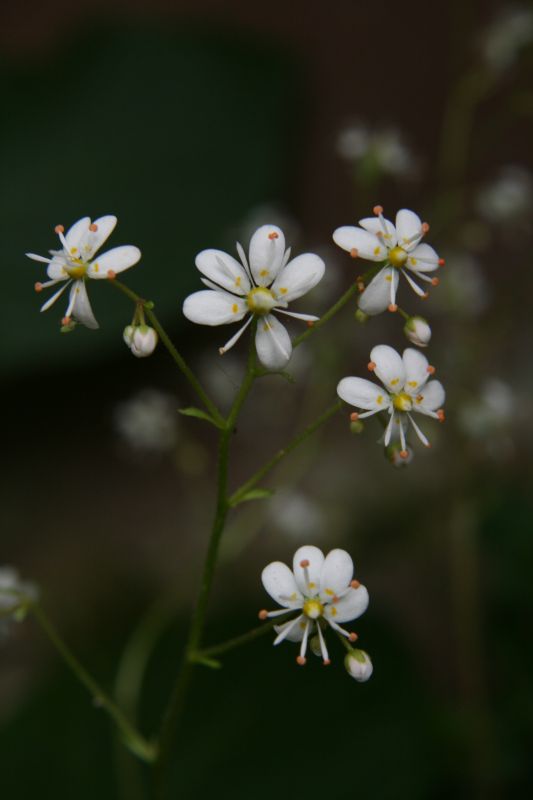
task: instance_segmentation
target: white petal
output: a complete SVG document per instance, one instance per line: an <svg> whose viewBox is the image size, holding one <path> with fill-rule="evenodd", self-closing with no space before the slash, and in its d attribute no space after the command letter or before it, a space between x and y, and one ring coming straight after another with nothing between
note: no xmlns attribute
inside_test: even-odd
<svg viewBox="0 0 533 800"><path fill-rule="evenodd" d="M47 268L47 273L48 277L54 280L61 279L68 279L68 274L65 269L66 262L63 256L54 256Z"/></svg>
<svg viewBox="0 0 533 800"><path fill-rule="evenodd" d="M219 286L230 292L240 295L243 295L250 291L251 285L248 275L242 265L234 258L230 255L220 250L212 249L207 249L202 251L196 256L195 263L199 271L207 278Z"/></svg>
<svg viewBox="0 0 533 800"><path fill-rule="evenodd" d="M276 306L273 310L277 313L283 314L290 317L301 320L306 321L318 321L320 318L314 315L304 314L303 313L291 312Z"/></svg>
<svg viewBox="0 0 533 800"><path fill-rule="evenodd" d="M268 564L262 571L261 579L264 587L268 594L280 605L287 608L301 608L303 604L303 598L299 590L292 572L286 564L278 561Z"/></svg>
<svg viewBox="0 0 533 800"><path fill-rule="evenodd" d="M320 581L320 593L323 600L330 602L335 595L339 595L347 590L353 577L353 562L351 557L344 549L334 549L328 553L323 564Z"/></svg>
<svg viewBox="0 0 533 800"><path fill-rule="evenodd" d="M75 299L72 314L77 321L90 329L98 329L99 325L94 316L89 300L85 283L83 280L76 280L71 291L75 293Z"/></svg>
<svg viewBox="0 0 533 800"><path fill-rule="evenodd" d="M82 218L72 225L66 233L64 237L67 245L67 249L70 253L74 247L77 254L80 243L87 231L91 222L90 217Z"/></svg>
<svg viewBox="0 0 533 800"><path fill-rule="evenodd" d="M414 249L423 234L422 231L422 223L419 217L413 212L407 209L400 209L396 216L396 228L398 239L398 244L404 249L408 251Z"/></svg>
<svg viewBox="0 0 533 800"><path fill-rule="evenodd" d="M253 319L253 315L250 315L244 324L238 330L219 350L220 355L222 355L231 349L237 342L239 340L246 329L251 323Z"/></svg>
<svg viewBox="0 0 533 800"><path fill-rule="evenodd" d="M70 255L81 258L88 262L105 242L113 231L117 223L117 218L113 215L107 215L96 219L93 224L97 227L95 231L91 230L89 226L78 242L77 248L70 246Z"/></svg>
<svg viewBox="0 0 533 800"><path fill-rule="evenodd" d="M334 230L333 237L334 242L343 249L349 252L356 250L359 257L373 261L383 261L387 255L387 249L378 237L360 228L353 226L343 226Z"/></svg>
<svg viewBox="0 0 533 800"><path fill-rule="evenodd" d="M27 257L35 261L48 264L51 263L52 259L45 257L32 253L25 253L26 257Z"/></svg>
<svg viewBox="0 0 533 800"><path fill-rule="evenodd" d="M293 570L297 585L304 596L313 596L319 592L320 586L320 578L324 560L324 556L321 550L317 547L311 545L300 547L293 556ZM301 561L310 563L305 567L301 566Z"/></svg>
<svg viewBox="0 0 533 800"><path fill-rule="evenodd" d="M397 234L393 223L383 217L381 218L374 216L375 217L364 218L359 221L360 226L369 232L379 237L389 249L395 246L397 241Z"/></svg>
<svg viewBox="0 0 533 800"><path fill-rule="evenodd" d="M183 312L186 318L195 323L213 326L240 321L248 311L247 303L242 299L220 290L205 290L194 293L186 298L183 305Z"/></svg>
<svg viewBox="0 0 533 800"><path fill-rule="evenodd" d="M346 377L341 380L337 387L337 393L342 400L358 408L367 410L384 409L390 406L390 396L379 386L365 379L354 377Z"/></svg>
<svg viewBox="0 0 533 800"><path fill-rule="evenodd" d="M403 388L405 380L405 372L403 360L399 353L391 347L387 345L380 345L373 348L370 354L370 360L375 363L375 374L391 392L398 392Z"/></svg>
<svg viewBox="0 0 533 800"><path fill-rule="evenodd" d="M325 269L325 263L319 256L311 253L306 253L295 258L284 267L273 284L271 290L277 298L287 303L307 293L322 279Z"/></svg>
<svg viewBox="0 0 533 800"><path fill-rule="evenodd" d="M409 254L404 266L416 272L430 272L436 270L439 265L439 258L435 250L428 244L423 243L416 246Z"/></svg>
<svg viewBox="0 0 533 800"><path fill-rule="evenodd" d="M257 330L255 341L256 349L259 360L264 367L271 370L276 370L283 369L289 361L292 351L292 344L288 333L284 326L271 314L258 318Z"/></svg>
<svg viewBox="0 0 533 800"><path fill-rule="evenodd" d="M423 388L419 396L423 399L416 398L413 410L424 412L429 411L433 412L442 407L445 402L445 392L444 388L440 382L435 380L430 380Z"/></svg>
<svg viewBox="0 0 533 800"><path fill-rule="evenodd" d="M70 285L70 281L68 281L56 292L41 306L40 311L43 312L49 309L63 293L68 286Z"/></svg>
<svg viewBox="0 0 533 800"><path fill-rule="evenodd" d="M281 268L285 252L285 236L279 227L272 225L265 225L256 230L251 239L249 251L249 263L255 282L260 286L270 286L277 276Z"/></svg>
<svg viewBox="0 0 533 800"><path fill-rule="evenodd" d="M412 348L407 348L403 353L403 361L405 372L405 391L411 395L416 395L425 384L429 378L428 365L428 360L420 351Z"/></svg>
<svg viewBox="0 0 533 800"><path fill-rule="evenodd" d="M358 301L359 308L365 313L371 316L378 314L386 310L391 302L391 283L392 285L392 294L395 295L399 279L399 275L397 270L391 267L386 267L378 272L363 292Z"/></svg>
<svg viewBox="0 0 533 800"><path fill-rule="evenodd" d="M110 250L97 257L88 267L87 273L91 279L102 279L107 278L108 270L117 274L129 268L138 262L141 257L141 251L136 246L127 245L117 247Z"/></svg>
<svg viewBox="0 0 533 800"><path fill-rule="evenodd" d="M368 607L369 599L368 592L365 586L361 585L356 589L349 588L345 595L341 597L338 603L326 605L324 609L324 615L326 619L330 619L337 623L341 623L356 619L364 613Z"/></svg>

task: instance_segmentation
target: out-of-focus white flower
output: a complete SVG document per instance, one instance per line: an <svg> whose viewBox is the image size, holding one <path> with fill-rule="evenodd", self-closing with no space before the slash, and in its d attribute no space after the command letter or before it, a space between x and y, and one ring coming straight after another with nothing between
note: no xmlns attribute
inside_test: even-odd
<svg viewBox="0 0 533 800"><path fill-rule="evenodd" d="M464 431L474 438L484 438L505 430L511 423L516 411L516 400L512 387L498 378L490 378L483 385L479 397L463 405L459 413L459 421Z"/></svg>
<svg viewBox="0 0 533 800"><path fill-rule="evenodd" d="M0 569L0 638L7 635L11 621L18 621L22 619L27 609L28 604L36 600L38 596L38 591L36 586L32 583L21 580L17 570L9 566L2 566Z"/></svg>
<svg viewBox="0 0 533 800"><path fill-rule="evenodd" d="M123 337L125 342L136 357L146 357L152 354L157 346L158 336L155 329L145 324L139 325L129 325L124 330Z"/></svg>
<svg viewBox="0 0 533 800"><path fill-rule="evenodd" d="M365 411L357 416L362 419L386 410L390 417L383 439L386 448L394 440L399 440L401 445L400 456L407 459L409 455L406 442L406 433L410 423L423 444L429 447L429 441L413 419L411 412L416 412L444 421L444 413L442 406L445 400L445 392L441 382L428 379L435 371L422 353L411 348L405 349L402 356L390 346L380 345L373 348L370 355L369 370L374 372L386 388L385 392L380 386L365 379L354 377L343 378L338 384L337 393L342 400Z"/></svg>
<svg viewBox="0 0 533 800"><path fill-rule="evenodd" d="M420 218L413 212L407 209L401 209L396 216L395 224L384 218L382 206L375 206L374 211L376 216L360 220L361 227L345 226L336 229L332 235L335 243L355 258L360 257L366 260L382 263L382 266L364 290L359 299L359 307L365 314L376 315L386 310L397 311L396 295L400 271L415 293L422 297L428 297L427 293L412 279L411 274L432 285L438 285L438 278L430 278L427 273L437 270L444 262L430 245L419 243L429 229L429 224L421 222Z"/></svg>
<svg viewBox="0 0 533 800"><path fill-rule="evenodd" d="M283 562L271 562L262 572L263 587L283 609L270 612L262 610L259 615L261 619L283 615L292 610L300 612L296 617L275 627L277 634L274 645L281 643L284 639L301 643L297 664L306 664L306 654L309 637L316 631L319 652L325 665L330 663L323 632L328 625L335 631L351 641L356 641L357 635L342 628L340 624L357 618L363 614L368 605L368 592L364 586L353 580L353 563L349 553L340 549L334 549L325 557L320 549L311 545L299 547L294 556L292 570Z"/></svg>
<svg viewBox="0 0 533 800"><path fill-rule="evenodd" d="M517 165L509 165L502 168L499 174L495 179L480 190L477 197L477 204L480 214L491 223L514 223L519 222L530 213L533 205L533 180L530 172L524 167Z"/></svg>
<svg viewBox="0 0 533 800"><path fill-rule="evenodd" d="M488 66L496 72L502 72L510 67L518 56L521 49L533 41L533 11L530 7L522 6L516 6L507 9L494 20L484 33L482 44L483 55Z"/></svg>
<svg viewBox="0 0 533 800"><path fill-rule="evenodd" d="M365 651L358 649L352 649L345 657L345 667L350 676L359 682L366 682L371 676L373 672L373 666L370 657Z"/></svg>
<svg viewBox="0 0 533 800"><path fill-rule="evenodd" d="M62 324L68 329L72 319L92 329L99 327L92 311L85 284L88 279L112 279L119 273L129 268L139 261L141 254L139 248L129 245L116 247L96 257L96 253L105 242L116 226L117 218L109 214L92 222L89 217L80 218L65 234L63 225L56 226L55 231L58 235L62 246L61 250L50 250L51 259L31 253L25 255L31 259L48 264L47 273L50 280L44 283L38 282L34 285L37 292L60 283L64 284L41 308L42 312L51 307L67 288L71 286L68 305Z"/></svg>
<svg viewBox="0 0 533 800"><path fill-rule="evenodd" d="M418 167L412 153L405 144L399 131L391 128L371 130L360 124L354 124L341 131L338 136L336 146L338 154L343 158L349 161L356 162L367 160L380 172L396 176L415 175Z"/></svg>
<svg viewBox="0 0 533 800"><path fill-rule="evenodd" d="M300 536L305 533L310 540L316 538L324 528L325 521L323 512L319 505L311 498L300 492L292 491L283 491L275 494L270 504L270 509L269 513L273 522L277 528L290 536Z"/></svg>
<svg viewBox="0 0 533 800"><path fill-rule="evenodd" d="M415 345L421 347L426 347L430 341L432 333L429 323L423 317L417 316L413 316L407 320L404 326L404 332L407 338Z"/></svg>
<svg viewBox="0 0 533 800"><path fill-rule="evenodd" d="M115 427L119 434L133 449L157 452L164 452L174 450L177 440L178 425L177 418L177 401L171 396L154 389L143 389L131 398L119 404L115 409L114 418Z"/></svg>
<svg viewBox="0 0 533 800"><path fill-rule="evenodd" d="M248 315L247 321L220 350L221 355L226 352L237 342L254 317L258 320L255 342L258 359L268 369L277 370L286 367L292 352L292 344L287 330L271 312L275 312L307 321L317 321L315 316L286 311L290 302L304 295L320 281L326 266L319 256L309 253L303 254L290 261L290 248L285 250L285 237L280 228L272 225L264 225L255 232L251 239L248 260L241 244L236 244L241 263L230 255L218 250L211 249L200 252L196 258L196 266L203 275L202 282L210 288L188 296L183 305L183 313L191 322L213 326L238 322Z"/></svg>

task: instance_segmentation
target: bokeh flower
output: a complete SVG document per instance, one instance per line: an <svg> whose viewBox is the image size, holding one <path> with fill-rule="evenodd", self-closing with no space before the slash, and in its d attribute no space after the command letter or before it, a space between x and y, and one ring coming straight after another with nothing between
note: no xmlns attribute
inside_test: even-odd
<svg viewBox="0 0 533 800"><path fill-rule="evenodd" d="M0 569L0 638L2 638L8 633L10 625L13 621L18 621L24 617L28 604L37 599L38 594L37 587L32 583L20 579L18 571L10 566L2 566Z"/></svg>

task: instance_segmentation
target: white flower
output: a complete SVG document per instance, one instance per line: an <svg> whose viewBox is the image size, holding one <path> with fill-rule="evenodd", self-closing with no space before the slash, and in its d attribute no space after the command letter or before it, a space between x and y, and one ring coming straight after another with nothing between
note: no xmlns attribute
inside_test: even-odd
<svg viewBox="0 0 533 800"><path fill-rule="evenodd" d="M20 580L17 570L9 566L0 567L0 638L8 632L10 622L19 619L24 613L25 607L28 603L37 599L38 593L36 586L29 582L24 582Z"/></svg>
<svg viewBox="0 0 533 800"><path fill-rule="evenodd" d="M212 249L204 250L197 255L195 264L203 276L202 281L210 289L197 292L187 297L183 305L183 313L191 322L213 326L241 321L248 314L248 320L219 351L222 355L235 344L254 317L258 318L255 342L258 358L266 368L276 370L284 368L291 356L292 346L288 332L271 311L309 321L316 321L318 317L286 311L288 304L306 293L320 281L324 274L325 264L321 258L311 253L303 254L290 261L290 248L285 251L285 238L280 228L272 225L263 225L251 237L248 260L241 245L237 242L237 250L242 263L222 251Z"/></svg>
<svg viewBox="0 0 533 800"><path fill-rule="evenodd" d="M93 330L99 327L91 308L86 287L86 279L111 279L139 261L141 253L137 247L129 245L116 247L95 258L95 254L104 243L115 228L117 221L116 216L108 215L98 218L93 223L89 217L84 217L73 224L65 235L63 225L56 226L55 231L58 235L62 246L60 250L50 250L51 259L31 253L25 253L31 259L48 264L47 273L50 280L44 283L37 282L34 287L39 293L43 289L61 283L65 284L40 308L44 311L51 307L70 285L68 306L63 321L63 326L68 326L72 318Z"/></svg>
<svg viewBox="0 0 533 800"><path fill-rule="evenodd" d="M435 380L428 380L435 370L428 362L425 356L417 350L409 348L404 351L402 356L390 346L380 345L373 348L370 355L371 360L368 366L384 384L385 389L365 379L354 377L343 378L338 384L337 393L342 400L365 411L357 416L362 419L382 411L387 411L390 417L384 436L384 444L387 448L392 440L399 439L401 444L400 456L407 459L409 454L406 443L406 432L410 422L422 444L429 447L429 442L412 417L411 412L417 412L444 421L443 406L445 399L445 391L440 382Z"/></svg>
<svg viewBox="0 0 533 800"><path fill-rule="evenodd" d="M129 325L124 329L123 336L125 342L135 356L140 358L149 356L153 353L157 345L158 339L158 335L154 328L144 324L139 325Z"/></svg>
<svg viewBox="0 0 533 800"><path fill-rule="evenodd" d="M417 174L417 165L410 150L404 145L400 131L391 128L371 130L360 124L354 124L340 132L337 139L337 152L343 158L349 161L358 162L367 160L381 172L399 176Z"/></svg>
<svg viewBox="0 0 533 800"><path fill-rule="evenodd" d="M422 238L429 229L428 223L423 223L415 213L407 209L401 209L396 216L395 224L384 218L382 206L377 206L373 209L376 216L360 220L361 227L345 226L336 229L333 234L334 242L353 256L376 262L384 262L382 267L366 287L359 299L359 308L368 315L376 315L387 309L397 311L396 294L400 271L411 287L419 296L424 297L428 295L413 279L409 273L413 274L421 280L438 286L438 278L430 278L426 273L433 272L444 263L430 245L420 243Z"/></svg>
<svg viewBox="0 0 533 800"><path fill-rule="evenodd" d="M507 9L496 18L486 31L482 45L483 53L487 63L495 72L499 73L510 67L519 55L519 51L533 40L533 13L531 9L524 6L516 6Z"/></svg>
<svg viewBox="0 0 533 800"><path fill-rule="evenodd" d="M329 625L333 630L352 641L358 637L338 624L356 619L364 613L369 601L367 589L357 581L353 581L353 563L349 553L340 549L334 549L325 557L319 548L309 545L299 548L293 556L293 571L283 562L271 562L262 572L263 586L268 593L283 609L270 612L260 611L260 618L275 617L293 610L300 612L296 617L274 628L278 634L273 645L281 643L285 639L295 642L301 642L300 652L296 662L302 665L306 663L306 653L309 636L316 630L320 651L324 664L329 664L330 660L324 637L323 630Z"/></svg>
<svg viewBox="0 0 533 800"><path fill-rule="evenodd" d="M346 655L344 663L347 671L357 682L366 682L371 676L373 672L373 666L370 657L365 651L358 649L354 649Z"/></svg>
<svg viewBox="0 0 533 800"><path fill-rule="evenodd" d="M173 450L178 440L178 427L176 409L178 403L176 399L171 396L154 389L147 388L142 390L127 400L117 405L114 414L114 422L118 433L128 444L131 448L141 451L164 452Z"/></svg>
<svg viewBox="0 0 533 800"><path fill-rule="evenodd" d="M404 328L404 332L407 338L414 344L420 347L426 347L431 339L432 332L428 322L423 317L417 316L412 316L406 322Z"/></svg>

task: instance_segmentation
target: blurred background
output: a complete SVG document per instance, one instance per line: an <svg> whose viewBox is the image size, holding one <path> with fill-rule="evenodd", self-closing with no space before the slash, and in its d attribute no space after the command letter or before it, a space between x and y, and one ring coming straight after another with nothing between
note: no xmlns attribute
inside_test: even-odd
<svg viewBox="0 0 533 800"><path fill-rule="evenodd" d="M146 654L146 680L139 711L143 731L156 725L179 661L213 510L215 430L176 411L195 401L162 346L150 359L135 360L122 342L122 328L131 321L132 305L105 283L89 287L100 330L59 334L64 300L41 316L33 284L44 277L42 266L23 257L57 246L53 226L113 212L120 219L111 246L130 243L142 248L143 261L123 278L131 288L154 301L156 312L223 408L228 408L244 367L244 340L221 360L217 352L231 330L196 327L182 318L181 303L200 284L193 257L206 246L231 251L262 223L280 224L295 252L318 251L327 263L326 278L296 310L323 313L365 268L332 245L332 229L367 216L377 202L389 217L405 206L432 224L428 240L446 260L439 285L424 302L401 285L401 305L430 319L434 333L428 354L447 390L447 423L424 425L434 447L428 452L413 442L415 458L403 469L384 459L378 422L370 419L360 435L350 433L347 409L263 483L276 491L271 500L242 505L230 518L210 611L207 641L221 640L256 626L256 611L269 603L260 582L261 569L271 560L289 560L300 544L347 548L371 597L370 609L355 626L375 665L372 680L359 686L344 672L340 646L328 671L314 658L305 669L296 668L294 645L273 650L269 636L226 656L220 672L198 670L173 766L176 797L208 797L215 792L259 799L310 791L336 798L519 798L531 796L533 731L531 394L533 11L527 4L454 0L429 10L427 3L300 2L282 3L133 1L5 2L0 7L2 122L0 137L4 342L2 358L6 411L0 564L9 564L40 586L43 604L73 648L106 686L117 685L125 703ZM96 710L32 620L13 627L0 646L0 759L6 797L141 799L143 772L114 742L105 712ZM294 385L277 376L259 382L248 401L234 441L231 481L234 487L333 401L340 377L364 374L373 344L406 345L399 315L385 314L359 325L354 304L298 350L290 364Z"/></svg>

